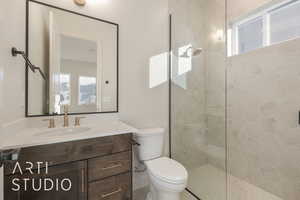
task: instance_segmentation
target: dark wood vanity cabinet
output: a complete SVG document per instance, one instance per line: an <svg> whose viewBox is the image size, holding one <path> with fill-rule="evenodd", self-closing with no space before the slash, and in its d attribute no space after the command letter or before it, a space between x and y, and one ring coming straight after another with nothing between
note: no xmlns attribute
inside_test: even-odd
<svg viewBox="0 0 300 200"><path fill-rule="evenodd" d="M76 141L38 146L23 148L20 153L18 163L20 167L16 168L17 163L5 163L5 176L4 185L5 189L4 196L4 200L103 200L132 200L132 153L131 134L124 134L122 135L112 136ZM18 189L18 185L20 188L17 192L12 189ZM51 184L53 184L53 188L49 191Z"/></svg>

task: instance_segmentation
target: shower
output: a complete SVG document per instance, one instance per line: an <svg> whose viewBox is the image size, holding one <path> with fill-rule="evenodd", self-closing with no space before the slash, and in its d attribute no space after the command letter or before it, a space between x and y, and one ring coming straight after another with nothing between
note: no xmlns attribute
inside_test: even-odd
<svg viewBox="0 0 300 200"><path fill-rule="evenodd" d="M170 143L171 157L184 165L189 175L187 190L188 200L242 200L299 200L300 192L300 158L299 111L300 91L299 87L300 61L299 57L300 47L300 23L295 23L300 21L300 0L261 0L257 1L249 0L183 0L179 1L170 0L171 25L170 32L171 40L170 45L171 53L177 56L171 56L170 107Z"/></svg>

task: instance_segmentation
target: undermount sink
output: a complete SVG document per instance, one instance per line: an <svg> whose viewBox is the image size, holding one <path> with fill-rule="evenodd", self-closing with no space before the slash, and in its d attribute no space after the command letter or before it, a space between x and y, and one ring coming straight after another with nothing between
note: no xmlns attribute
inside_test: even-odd
<svg viewBox="0 0 300 200"><path fill-rule="evenodd" d="M69 127L67 128L59 128L49 129L42 131L36 133L35 136L62 136L66 135L81 134L86 132L90 130L90 128L88 127Z"/></svg>

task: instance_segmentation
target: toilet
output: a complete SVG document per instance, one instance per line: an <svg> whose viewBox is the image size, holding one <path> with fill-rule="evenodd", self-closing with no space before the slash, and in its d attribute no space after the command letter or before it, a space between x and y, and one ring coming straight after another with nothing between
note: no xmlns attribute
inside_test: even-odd
<svg viewBox="0 0 300 200"><path fill-rule="evenodd" d="M145 164L147 168L147 172L149 177L150 183L150 191L147 196L146 200L180 200L180 193L186 188L187 184L188 174L186 168L178 162L174 160L167 157L160 157L162 156L164 140L164 129L160 128L154 129L146 129L137 131L134 135L134 139L141 145L135 147L138 154L139 160Z"/></svg>

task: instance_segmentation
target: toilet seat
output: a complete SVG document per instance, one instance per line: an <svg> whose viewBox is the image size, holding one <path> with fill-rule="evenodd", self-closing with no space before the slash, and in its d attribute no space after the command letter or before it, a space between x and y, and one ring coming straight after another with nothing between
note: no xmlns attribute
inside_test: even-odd
<svg viewBox="0 0 300 200"><path fill-rule="evenodd" d="M160 158L159 158L148 161L145 162L146 165L150 174L155 177L161 180L162 181L173 184L181 184L186 183L186 182L188 178L188 174L185 168L178 162L172 159L166 157L162 157Z"/></svg>

